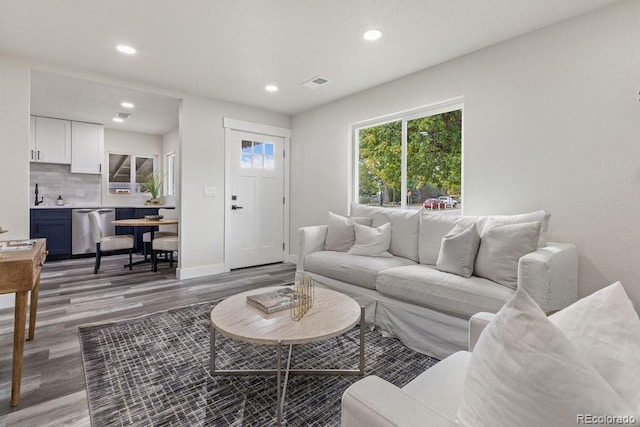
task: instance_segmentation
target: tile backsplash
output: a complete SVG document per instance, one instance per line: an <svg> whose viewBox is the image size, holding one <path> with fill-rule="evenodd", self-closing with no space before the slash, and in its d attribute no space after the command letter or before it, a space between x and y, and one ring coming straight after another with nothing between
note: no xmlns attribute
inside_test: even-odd
<svg viewBox="0 0 640 427"><path fill-rule="evenodd" d="M70 165L37 163L30 163L30 194L31 206L35 198L35 184L38 183L39 196L44 196L44 203L39 206L54 206L59 195L64 199L65 203L78 204L93 204L100 205L102 196L102 179L101 175L88 174L72 174L70 171Z"/></svg>

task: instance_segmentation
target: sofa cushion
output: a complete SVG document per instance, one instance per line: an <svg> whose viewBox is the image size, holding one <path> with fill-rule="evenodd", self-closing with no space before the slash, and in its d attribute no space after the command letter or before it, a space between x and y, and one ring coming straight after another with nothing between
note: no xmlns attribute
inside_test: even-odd
<svg viewBox="0 0 640 427"><path fill-rule="evenodd" d="M372 218L364 217L355 217L349 218L329 212L328 216L327 231L324 248L326 250L345 252L351 248L355 240L354 223L370 226L372 222Z"/></svg>
<svg viewBox="0 0 640 427"><path fill-rule="evenodd" d="M471 277L473 270L476 257L480 243L480 235L475 224L470 225L472 226L467 227L460 225L456 225L453 230L442 239L440 252L436 264L438 270L455 274L467 278Z"/></svg>
<svg viewBox="0 0 640 427"><path fill-rule="evenodd" d="M536 250L540 231L540 222L531 223L500 225L493 225L490 221L481 237L480 245L476 259L474 271L475 275L486 278L516 290L518 275L518 264L521 257Z"/></svg>
<svg viewBox="0 0 640 427"><path fill-rule="evenodd" d="M519 289L513 298L501 310L482 333L469 361L458 419L463 427L510 427L514 426L529 427L547 426L568 427L580 424L577 418L578 414L609 415L633 415L629 408L595 369L585 360L562 332L552 324L532 298L523 289Z"/></svg>
<svg viewBox="0 0 640 427"><path fill-rule="evenodd" d="M391 254L409 259L418 263L418 241L420 222L420 210L416 210L373 207L352 203L351 208L351 217L371 217L373 220L371 226L377 227L387 222L391 222L391 242L389 250Z"/></svg>
<svg viewBox="0 0 640 427"><path fill-rule="evenodd" d="M439 256L442 240L445 236L451 232L456 225L468 227L477 222L479 232L484 226L485 217L465 216L451 216L440 214L429 213L425 210L422 210L420 215L419 234L419 262L422 264L435 265Z"/></svg>
<svg viewBox="0 0 640 427"><path fill-rule="evenodd" d="M550 320L564 333L585 359L591 363L594 367L622 398L635 409L636 413L640 414L640 321L632 303L619 281L580 300L551 316Z"/></svg>
<svg viewBox="0 0 640 427"><path fill-rule="evenodd" d="M377 276L380 271L389 268L415 264L406 258L398 257L370 257L351 255L342 252L326 251L318 251L306 256L304 260L304 269L307 271L365 288L371 289L375 289Z"/></svg>
<svg viewBox="0 0 640 427"><path fill-rule="evenodd" d="M523 214L511 215L491 215L485 226L485 230L492 225L496 225L519 224L524 223L539 222L541 223L539 239L538 238L537 249L546 246L547 240L547 232L551 213L545 210L541 210ZM480 228L481 236L484 230Z"/></svg>
<svg viewBox="0 0 640 427"><path fill-rule="evenodd" d="M354 223L355 239L355 243L349 250L347 253L353 255L380 257L391 257L392 255L388 251L391 239L391 224L387 223L375 228Z"/></svg>
<svg viewBox="0 0 640 427"><path fill-rule="evenodd" d="M460 317L467 318L480 311L497 312L514 293L513 290L486 279L474 276L467 278L440 271L432 266L418 265L391 268L380 272L376 283L376 288L380 293L416 304L446 312Z"/></svg>

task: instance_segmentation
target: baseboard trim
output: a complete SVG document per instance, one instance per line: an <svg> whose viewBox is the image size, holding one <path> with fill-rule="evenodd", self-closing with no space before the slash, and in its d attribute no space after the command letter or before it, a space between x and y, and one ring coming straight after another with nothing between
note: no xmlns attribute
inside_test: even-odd
<svg viewBox="0 0 640 427"><path fill-rule="evenodd" d="M289 254L285 256L285 261L291 263L297 264L298 259L297 255L293 254Z"/></svg>
<svg viewBox="0 0 640 427"><path fill-rule="evenodd" d="M225 272L225 267L224 262L220 264L215 264L196 267L188 268L176 268L178 280L183 280L188 279L206 276L219 274Z"/></svg>

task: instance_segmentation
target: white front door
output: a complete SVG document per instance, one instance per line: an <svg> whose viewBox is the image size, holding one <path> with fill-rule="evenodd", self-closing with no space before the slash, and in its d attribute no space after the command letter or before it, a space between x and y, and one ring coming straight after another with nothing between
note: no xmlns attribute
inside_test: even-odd
<svg viewBox="0 0 640 427"><path fill-rule="evenodd" d="M284 261L284 238L283 233L284 211L284 173L283 156L284 142L283 138L233 130L230 139L230 190L227 217L230 222L228 265L232 268L237 268Z"/></svg>

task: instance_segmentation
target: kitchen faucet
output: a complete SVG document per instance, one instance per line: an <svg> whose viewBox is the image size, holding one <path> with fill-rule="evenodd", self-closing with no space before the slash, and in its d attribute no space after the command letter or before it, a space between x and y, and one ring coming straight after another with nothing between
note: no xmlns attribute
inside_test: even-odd
<svg viewBox="0 0 640 427"><path fill-rule="evenodd" d="M38 195L39 195L38 189L38 185L36 182L35 187L35 206L37 206L44 202L44 198L42 195L39 201L38 199Z"/></svg>

